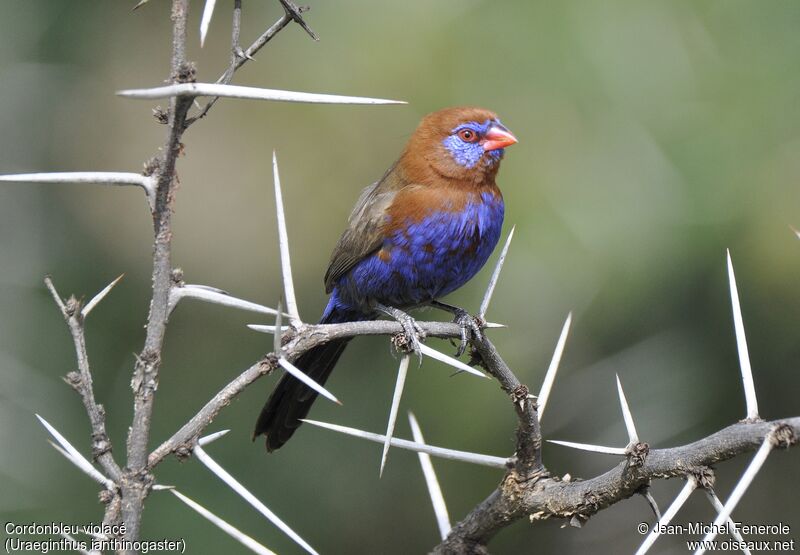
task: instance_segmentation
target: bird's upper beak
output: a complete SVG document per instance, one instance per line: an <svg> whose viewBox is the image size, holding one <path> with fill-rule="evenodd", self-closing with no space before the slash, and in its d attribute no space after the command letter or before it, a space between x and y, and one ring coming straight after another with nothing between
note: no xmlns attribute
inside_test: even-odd
<svg viewBox="0 0 800 555"><path fill-rule="evenodd" d="M512 145L518 142L516 138L509 130L499 123L494 123L489 129L484 136L482 143L485 152L491 151L504 148Z"/></svg>

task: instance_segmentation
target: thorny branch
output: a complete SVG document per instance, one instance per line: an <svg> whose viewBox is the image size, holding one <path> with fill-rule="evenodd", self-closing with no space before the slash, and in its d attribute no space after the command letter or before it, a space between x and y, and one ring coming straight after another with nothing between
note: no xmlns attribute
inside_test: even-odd
<svg viewBox="0 0 800 555"><path fill-rule="evenodd" d="M64 302L53 285L52 279L48 275L44 282L61 312L69 328L73 341L77 359L78 372L69 372L64 379L81 397L90 422L92 433L92 456L101 466L109 478L118 482L122 471L112 455L111 444L105 428L105 409L95 401L92 377L86 346L84 327L84 318L81 312L81 303L72 296Z"/></svg>
<svg viewBox="0 0 800 555"><path fill-rule="evenodd" d="M128 437L126 470L121 481L121 516L126 525L125 539L132 541L139 540L140 525L144 501L154 480L145 470L155 391L158 385L162 349L169 312L169 293L171 286L171 242L172 238L171 219L176 180L175 165L182 148L180 140L185 128L185 118L191 102L190 98L177 97L170 100L168 135L160 157L155 161L156 191L153 213L154 236L152 283L152 294L147 322L144 347L137 357L131 384L134 394L134 414ZM170 82L175 83L194 81L194 70L186 58L187 21L189 5L188 0L173 0L172 9L173 32Z"/></svg>
<svg viewBox="0 0 800 555"><path fill-rule="evenodd" d="M282 16L250 45L246 50L242 50L239 41L241 22L241 0L235 0L232 27L231 61L229 66L216 82L220 84L229 84L232 80L236 71L247 62L254 59L253 56L271 40L278 33L294 20L315 40L319 40L317 36L310 28L303 18L301 14L309 9L300 7L289 0L280 0L285 12ZM206 116L215 103L219 100L219 97L213 97L208 101L198 114L187 119L186 123L187 127Z"/></svg>
<svg viewBox="0 0 800 555"><path fill-rule="evenodd" d="M633 495L653 479L696 475L700 482L710 486L714 476L709 467L714 464L757 449L768 434L775 433L777 447L795 446L800 435L800 416L781 421L767 422L739 422L696 442L675 448L651 450L641 466L635 466L625 460L604 474L588 480L571 482L555 477L546 477L532 482L518 482L512 472L507 473L499 487L459 523L455 525L447 539L434 549L439 554L487 553L485 545L500 529L527 515L532 523L549 518L569 519L571 524L579 526L593 514Z"/></svg>

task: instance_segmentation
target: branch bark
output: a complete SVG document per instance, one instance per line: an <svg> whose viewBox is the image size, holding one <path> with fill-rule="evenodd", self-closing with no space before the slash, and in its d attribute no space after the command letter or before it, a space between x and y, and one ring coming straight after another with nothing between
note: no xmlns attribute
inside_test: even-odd
<svg viewBox="0 0 800 555"><path fill-rule="evenodd" d="M568 518L573 524L580 525L597 512L632 496L653 479L692 475L699 475L701 484L709 484L711 465L759 448L767 435L774 431L779 439L776 447L789 447L795 445L800 434L800 416L771 422L742 421L688 445L672 448L651 450L641 466L633 466L627 459L600 476L584 481L568 482L556 477L546 477L531 481L518 481L513 470L508 472L499 487L452 529L450 535L432 551L438 554L487 554L486 543L502 528L527 515L532 523L549 518Z"/></svg>
<svg viewBox="0 0 800 555"><path fill-rule="evenodd" d="M80 395L90 421L92 442L92 457L101 465L107 476L113 480L118 481L122 472L112 454L112 446L105 427L105 410L95 400L91 370L86 346L85 335L81 310L81 303L73 297L63 301L56 289L51 279L48 275L44 280L48 289L66 321L72 337L78 365L78 372L69 372L64 380Z"/></svg>
<svg viewBox="0 0 800 555"><path fill-rule="evenodd" d="M241 393L245 388L264 375L271 373L277 366L277 358L274 353L270 353L245 370L223 388L211 399L183 426L172 436L152 452L148 458L148 469L152 469L167 456L173 453L188 457L195 442L220 411ZM371 321L316 325L304 325L300 329L287 331L284 335L285 346L282 353L290 362L294 362L305 352L315 347L335 339L358 336L377 335L394 335L403 332L402 326L396 321ZM460 328L457 324L440 322L417 322L428 337L447 338L460 338Z"/></svg>
<svg viewBox="0 0 800 555"><path fill-rule="evenodd" d="M158 384L161 355L169 312L169 293L171 284L171 219L176 180L175 166L182 147L180 141L185 128L186 115L192 102L190 98L174 97L170 103L168 136L160 158L156 165L157 184L153 218L155 238L154 242L151 303L146 328L145 344L136 362L131 383L134 394L134 414L128 438L127 467L120 484L122 498L121 517L126 525L125 540L139 540L141 518L144 501L154 480L146 469L147 453L155 390ZM173 0L172 9L173 32L171 66L171 83L191 82L195 72L186 59L186 35L189 0Z"/></svg>

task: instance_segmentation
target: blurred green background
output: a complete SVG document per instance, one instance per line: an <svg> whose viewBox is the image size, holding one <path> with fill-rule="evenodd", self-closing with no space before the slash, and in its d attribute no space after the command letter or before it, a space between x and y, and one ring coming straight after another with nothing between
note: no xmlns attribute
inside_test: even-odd
<svg viewBox="0 0 800 555"><path fill-rule="evenodd" d="M213 285L272 306L281 293L269 154L278 149L301 315L313 321L325 305L322 277L332 247L361 188L381 176L424 113L449 105L474 104L494 109L521 141L508 151L498 180L507 201L507 228L516 223L516 235L489 316L510 326L491 335L519 377L537 391L565 317L572 310L575 322L543 424L545 437L622 446L626 441L613 379L619 372L642 438L658 448L698 439L745 416L725 267L725 248L733 253L762 417L771 419L799 414L800 243L789 225L800 225L800 4L793 1L530 2L506 1L375 2L315 2L307 20L323 39L316 44L296 25L285 30L236 76L237 84L408 100L407 107L320 106L223 100L185 135L174 231L174 261L189 282ZM4 184L0 188L0 506L3 521L100 521L102 513L94 484L51 449L33 413L43 414L84 452L89 451L88 422L78 397L59 379L76 366L68 331L41 282L49 272L63 294L92 295L123 271L127 277L92 315L87 327L97 397L108 409L108 427L119 459L131 416L130 374L142 342L150 285L151 221L139 189L95 186ZM117 98L116 89L162 84L169 69L169 4L156 0L131 13L132 2L32 1L0 3L0 172L139 169L163 142L165 130L150 116L155 103ZM208 428L233 431L207 450L322 553L421 553L438 542L438 533L416 456L394 449L382 480L378 478L380 446L304 426L288 446L271 456L249 438L255 418L276 377L255 383ZM151 445L166 439L224 384L271 348L271 339L243 327L264 318L188 301L175 311L168 331ZM411 370L401 410L414 410L430 443L500 455L512 453L515 417L500 389L427 360ZM602 512L579 531L554 522L513 524L489 545L495 553L630 553L641 540L634 525L651 516L643 498L634 498ZM382 337L354 341L329 384L345 407L319 402L311 417L382 432L384 428L397 365ZM159 483L172 484L279 553L301 552L198 463L169 460L156 471ZM735 513L739 521L763 523L782 521L800 531L800 509L784 481L798 469L798 452L774 454ZM240 546L167 494L155 492L148 501L143 524L146 538L185 537L192 553L240 552ZM491 492L502 473L459 463L434 461L454 522ZM190 54L203 81L215 80L228 62L230 2L220 2L204 50L199 48L198 26L202 2L191 3ZM590 478L616 464L614 459L545 445L544 460L552 472ZM245 2L241 43L248 44L283 13L277 2ZM449 301L476 310L490 272L486 269ZM719 496L726 498L749 456L718 466ZM704 496L696 495L678 520L712 519ZM654 494L664 508L683 484L674 479L654 485ZM653 552L683 552L682 537L660 539ZM405 417L399 418L398 436L410 436Z"/></svg>

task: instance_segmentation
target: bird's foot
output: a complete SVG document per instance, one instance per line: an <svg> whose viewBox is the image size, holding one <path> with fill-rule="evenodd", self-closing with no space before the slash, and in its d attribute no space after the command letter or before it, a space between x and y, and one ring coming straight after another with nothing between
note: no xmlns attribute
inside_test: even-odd
<svg viewBox="0 0 800 555"><path fill-rule="evenodd" d="M459 325L460 329L460 341L455 356L460 357L466 350L470 335L478 340L482 337L482 326L486 323L479 317L474 317L464 309L438 301L431 301L431 306L444 310L453 314L454 316L453 322Z"/></svg>
<svg viewBox="0 0 800 555"><path fill-rule="evenodd" d="M420 346L420 339L425 339L425 331L418 325L413 317L399 309L392 307L383 305L379 303L375 303L375 309L380 312L396 320L404 330L393 338L393 344L398 351L417 354L421 365L422 359L422 354Z"/></svg>
<svg viewBox="0 0 800 555"><path fill-rule="evenodd" d="M460 357L465 351L467 347L470 333L476 340L480 340L482 334L481 323L478 317L474 317L462 309L455 313L453 322L459 325L461 335L460 340L455 357Z"/></svg>

